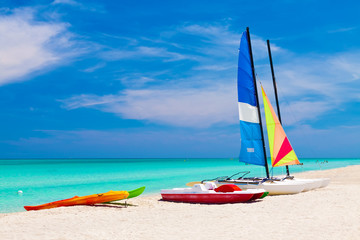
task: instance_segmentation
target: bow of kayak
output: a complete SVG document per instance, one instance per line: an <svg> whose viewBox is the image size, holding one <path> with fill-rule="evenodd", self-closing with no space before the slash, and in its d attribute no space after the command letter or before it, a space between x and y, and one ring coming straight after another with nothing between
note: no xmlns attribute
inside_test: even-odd
<svg viewBox="0 0 360 240"><path fill-rule="evenodd" d="M144 186L142 187L141 187L137 189L130 191L128 191L129 195L127 198L130 199L128 198L133 198L138 196L142 194L144 192L145 188L145 186Z"/></svg>

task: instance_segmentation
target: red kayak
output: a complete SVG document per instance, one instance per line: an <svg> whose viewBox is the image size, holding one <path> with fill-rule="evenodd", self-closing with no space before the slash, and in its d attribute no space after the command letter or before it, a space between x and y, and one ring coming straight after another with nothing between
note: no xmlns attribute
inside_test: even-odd
<svg viewBox="0 0 360 240"><path fill-rule="evenodd" d="M208 182L204 184L196 184L191 188L177 188L165 190L161 190L162 199L166 201L182 202L193 203L218 204L233 203L237 203L250 201L255 200L259 198L264 194L265 190L261 189L241 190L238 186L231 184L226 184L216 188L216 185L212 182Z"/></svg>

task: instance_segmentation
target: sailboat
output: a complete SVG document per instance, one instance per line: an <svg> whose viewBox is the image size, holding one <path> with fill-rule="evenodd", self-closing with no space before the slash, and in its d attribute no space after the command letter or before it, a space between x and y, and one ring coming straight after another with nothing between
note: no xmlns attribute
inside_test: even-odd
<svg viewBox="0 0 360 240"><path fill-rule="evenodd" d="M281 181L278 179L270 178L269 170L267 162L265 147L264 136L259 105L259 98L257 93L257 89L250 37L249 29L248 27L242 35L240 43L238 65L238 103L240 124L241 140L240 156L239 160L246 163L263 166L265 167L267 178L244 179L243 177L235 179L229 178L217 179L216 183L221 185L231 183L236 185L243 189L253 189L262 188L269 192L270 195L283 194L294 194L303 191L306 183L297 181ZM286 156L279 156L281 158L276 160L280 161L282 165L297 164L299 160L288 162Z"/></svg>
<svg viewBox="0 0 360 240"><path fill-rule="evenodd" d="M238 185L241 189L251 189L262 188L269 192L270 195L285 194L293 194L313 189L321 186L325 184L323 179L296 179L289 174L289 165L295 165L300 163L282 127L281 123L277 117L262 87L262 93L264 104L267 129L272 163L272 167L286 166L287 170L287 176L281 179L270 177L269 170L266 159L266 155L264 137L259 106L259 101L256 82L254 65L253 61L249 28L242 34L239 51L238 74L238 99L241 137L241 147L239 160L246 163L264 166L266 171L267 178L244 178L243 176L236 179L228 178L217 179L216 183L221 185L230 183ZM269 56L274 80L270 46L268 42Z"/></svg>

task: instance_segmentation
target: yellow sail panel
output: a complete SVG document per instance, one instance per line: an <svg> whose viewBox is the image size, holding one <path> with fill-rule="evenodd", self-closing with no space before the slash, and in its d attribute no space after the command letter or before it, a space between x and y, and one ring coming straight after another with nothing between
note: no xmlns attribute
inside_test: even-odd
<svg viewBox="0 0 360 240"><path fill-rule="evenodd" d="M293 151L295 150L293 150L289 152L286 156L276 163L277 164L273 166L276 167L290 165L295 165L300 163L297 157L295 152Z"/></svg>
<svg viewBox="0 0 360 240"><path fill-rule="evenodd" d="M289 165L299 164L299 161L288 139L278 118L274 111L273 107L272 107L268 98L262 86L261 86L263 98L265 112L267 131L268 129L268 135L270 150L272 165L273 167Z"/></svg>
<svg viewBox="0 0 360 240"><path fill-rule="evenodd" d="M274 140L276 128L276 124L274 120L271 116L270 109L269 105L268 100L262 87L261 85L262 91L262 93L264 101L264 106L266 121L268 135L270 151L271 159L272 163L273 162L275 158L274 157L274 144L275 140ZM275 147L276 149L276 146Z"/></svg>

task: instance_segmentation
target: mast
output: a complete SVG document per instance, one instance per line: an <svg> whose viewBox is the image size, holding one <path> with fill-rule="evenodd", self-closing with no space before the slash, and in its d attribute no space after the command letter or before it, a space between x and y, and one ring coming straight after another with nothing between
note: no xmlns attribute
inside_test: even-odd
<svg viewBox="0 0 360 240"><path fill-rule="evenodd" d="M269 170L266 156L266 152L264 138L263 130L262 125L259 100L257 89L257 86L256 81L254 64L252 52L251 42L250 37L249 27L246 28L247 33L248 43L250 56L252 72L254 85L255 87L255 93L258 105L257 112L258 110L259 121L262 139L263 147L264 158L265 162L265 166L267 178L270 178Z"/></svg>
<svg viewBox="0 0 360 240"><path fill-rule="evenodd" d="M267 40L267 45L269 57L271 69L272 74L273 84L275 95L277 109L279 121L281 125L282 124L280 110L278 99L277 89L275 75L273 65L271 51L270 46L270 42L271 41ZM287 164L286 166L287 176L290 176L289 168Z"/></svg>

